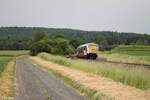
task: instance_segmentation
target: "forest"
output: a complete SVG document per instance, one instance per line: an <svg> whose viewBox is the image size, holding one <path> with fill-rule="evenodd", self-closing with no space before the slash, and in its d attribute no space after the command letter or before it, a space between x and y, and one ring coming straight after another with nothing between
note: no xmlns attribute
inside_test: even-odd
<svg viewBox="0 0 150 100"><path fill-rule="evenodd" d="M0 50L26 50L30 49L30 47L33 41L33 34L38 32L43 33L47 35L49 39L53 39L57 36L60 35L64 36L64 38L68 40L71 45L75 48L81 44L89 42L94 42L100 45L100 46L103 50L108 49L110 49L115 46L120 45L150 45L150 35L146 34L134 33L116 32L108 31L87 31L71 29L63 29L51 28L33 27L0 27Z"/></svg>

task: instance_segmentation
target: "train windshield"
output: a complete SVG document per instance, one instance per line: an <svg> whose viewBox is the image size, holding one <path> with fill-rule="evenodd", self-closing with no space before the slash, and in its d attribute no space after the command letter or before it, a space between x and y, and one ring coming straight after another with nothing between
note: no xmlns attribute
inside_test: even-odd
<svg viewBox="0 0 150 100"><path fill-rule="evenodd" d="M94 44L96 45L92 44L88 46L90 47L88 48L98 48L98 45Z"/></svg>
<svg viewBox="0 0 150 100"><path fill-rule="evenodd" d="M90 44L92 45L89 45L90 52L95 53L98 51L98 45Z"/></svg>

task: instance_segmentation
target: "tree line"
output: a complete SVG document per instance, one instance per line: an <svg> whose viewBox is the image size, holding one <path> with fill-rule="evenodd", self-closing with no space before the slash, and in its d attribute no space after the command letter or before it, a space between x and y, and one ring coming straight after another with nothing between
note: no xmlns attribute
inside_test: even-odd
<svg viewBox="0 0 150 100"><path fill-rule="evenodd" d="M50 43L50 41L63 41L59 38L55 38L60 35L64 37L62 38L74 47L72 48L75 48L81 44L89 42L94 42L100 45L101 48L105 50L106 49L110 49L114 47L115 46L124 44L125 45L150 45L150 35L146 34L129 33L125 33L106 31L87 31L68 29L64 29L48 28L30 27L0 27L0 50L29 50L33 41L33 33L42 32L46 35L49 41L46 42ZM40 43L42 43L41 41Z"/></svg>

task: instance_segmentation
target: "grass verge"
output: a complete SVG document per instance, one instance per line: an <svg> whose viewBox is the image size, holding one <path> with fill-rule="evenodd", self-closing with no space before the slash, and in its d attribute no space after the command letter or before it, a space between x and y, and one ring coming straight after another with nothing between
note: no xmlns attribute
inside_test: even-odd
<svg viewBox="0 0 150 100"><path fill-rule="evenodd" d="M14 85L15 81L15 61L12 61L8 63L5 69L0 75L0 100L14 100L15 92L15 83Z"/></svg>
<svg viewBox="0 0 150 100"><path fill-rule="evenodd" d="M143 68L128 68L120 66L115 66L111 64L99 63L91 61L77 60L75 60L67 58L60 56L56 56L44 53L42 53L38 55L38 56L46 60L51 61L58 64L63 65L67 67L68 67L80 70L87 72L96 74L102 76L110 78L114 80L115 81L117 81L127 85L133 86L141 89L146 90L150 89L150 72L147 70Z"/></svg>

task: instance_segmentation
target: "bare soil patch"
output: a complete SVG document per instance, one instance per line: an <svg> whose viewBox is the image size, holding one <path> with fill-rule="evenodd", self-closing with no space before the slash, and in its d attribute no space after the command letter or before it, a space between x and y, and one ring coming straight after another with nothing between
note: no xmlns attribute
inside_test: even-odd
<svg viewBox="0 0 150 100"><path fill-rule="evenodd" d="M67 77L72 79L89 88L97 91L104 94L105 95L111 97L112 99L119 100L150 100L150 91L148 90L146 91L142 90L129 86L124 85L118 82L116 82L108 78L102 77L99 76L94 74L88 73L78 70L73 69L60 65L49 62L42 59L38 57L31 57L32 60L38 64L48 69L54 70Z"/></svg>

